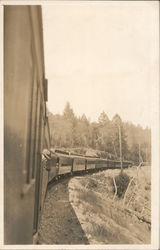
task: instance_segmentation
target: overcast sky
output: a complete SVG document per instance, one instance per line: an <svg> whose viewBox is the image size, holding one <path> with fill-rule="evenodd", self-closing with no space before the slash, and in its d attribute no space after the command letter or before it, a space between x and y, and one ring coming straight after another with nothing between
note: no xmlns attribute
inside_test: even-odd
<svg viewBox="0 0 160 250"><path fill-rule="evenodd" d="M76 115L82 115L84 112L91 121L96 121L101 112L105 111L111 120L116 112L121 116L122 120L128 121L145 126L151 126L151 116L153 92L153 87L156 80L157 82L158 43L158 13L157 2L120 1L116 2L75 2L52 2L52 4L43 6L44 45L46 78L48 78L49 92L48 108L53 113L62 113L66 102L69 101Z"/></svg>

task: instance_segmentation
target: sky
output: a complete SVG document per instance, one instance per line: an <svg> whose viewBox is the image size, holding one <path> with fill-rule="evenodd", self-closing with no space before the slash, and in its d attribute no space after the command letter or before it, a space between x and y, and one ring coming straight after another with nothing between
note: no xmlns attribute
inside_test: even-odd
<svg viewBox="0 0 160 250"><path fill-rule="evenodd" d="M130 121L135 124L139 124L143 126L151 126L153 107L152 102L154 95L155 88L153 87L157 84L158 66L158 6L157 2L143 1L115 1L111 2L107 1L97 2L88 1L74 2L61 1L42 6L43 16L44 42L45 68L46 76L48 79L48 108L53 114L58 113L62 114L67 101L69 101L76 115L81 116L84 112L91 121L96 121L103 110L111 120L116 113L120 115L123 121Z"/></svg>

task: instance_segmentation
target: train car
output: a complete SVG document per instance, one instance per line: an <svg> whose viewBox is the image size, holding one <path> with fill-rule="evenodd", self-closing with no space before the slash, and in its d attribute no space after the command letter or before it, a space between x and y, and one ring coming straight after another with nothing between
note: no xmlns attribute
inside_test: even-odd
<svg viewBox="0 0 160 250"><path fill-rule="evenodd" d="M47 96L47 82L45 78L43 43L42 18L41 7L37 5L35 6L16 6L4 6L4 244L32 244L34 238L36 238L39 220L42 209L42 205L44 198L44 194L48 176L48 173L44 173L41 163L41 154L44 147L49 147L48 139L44 136L47 124L46 106ZM41 195L43 196L42 202Z"/></svg>
<svg viewBox="0 0 160 250"><path fill-rule="evenodd" d="M74 158L70 156L66 155L59 154L58 157L59 155L58 170L58 175L62 175L71 173L73 168L73 162Z"/></svg>
<svg viewBox="0 0 160 250"><path fill-rule="evenodd" d="M107 169L108 165L108 161L105 159L97 159L96 162L96 166L94 167L98 169L99 168L103 168Z"/></svg>
<svg viewBox="0 0 160 250"><path fill-rule="evenodd" d="M123 160L123 167L125 168L132 167L133 166L133 162L125 160L124 162Z"/></svg>
<svg viewBox="0 0 160 250"><path fill-rule="evenodd" d="M86 161L85 157L79 157L81 156L77 157L79 156L74 156L73 164L73 168L72 171L75 172L80 171L84 171L86 168Z"/></svg>
<svg viewBox="0 0 160 250"><path fill-rule="evenodd" d="M97 159L96 158L86 157L86 167L87 165L86 169L88 170L93 169L95 169L96 165L96 161Z"/></svg>
<svg viewBox="0 0 160 250"><path fill-rule="evenodd" d="M107 159L107 168L111 169L114 168L115 168L115 160L113 160Z"/></svg>
<svg viewBox="0 0 160 250"><path fill-rule="evenodd" d="M112 163L113 168L121 168L121 164L119 160L115 160L113 164Z"/></svg>
<svg viewBox="0 0 160 250"><path fill-rule="evenodd" d="M57 154L51 150L51 160L49 161L49 165L48 178L48 182L52 181L52 180L58 176L59 168L59 158Z"/></svg>

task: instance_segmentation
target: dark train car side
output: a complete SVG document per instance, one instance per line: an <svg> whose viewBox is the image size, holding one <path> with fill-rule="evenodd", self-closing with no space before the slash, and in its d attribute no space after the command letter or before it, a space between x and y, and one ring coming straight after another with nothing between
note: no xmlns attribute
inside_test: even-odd
<svg viewBox="0 0 160 250"><path fill-rule="evenodd" d="M46 188L40 184L46 179L48 182L48 172L46 175L41 167L41 153L44 147L48 146L45 140L44 136L47 123L46 111L47 91L47 83L45 79L44 62L43 48L42 15L40 6L21 6L4 6L4 244L32 244L32 235L37 233L38 223L42 204L41 199L41 193Z"/></svg>

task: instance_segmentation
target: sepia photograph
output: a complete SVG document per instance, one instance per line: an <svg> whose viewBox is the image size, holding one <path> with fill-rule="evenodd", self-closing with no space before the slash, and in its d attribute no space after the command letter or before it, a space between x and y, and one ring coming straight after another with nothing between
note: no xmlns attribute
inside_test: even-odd
<svg viewBox="0 0 160 250"><path fill-rule="evenodd" d="M3 146L2 198L2 245L7 249L23 246L23 249L50 249L58 247L62 249L88 249L159 249L159 100L159 1L32 1L18 1L14 3L10 1L2 1L1 8L3 15L3 77L2 81L3 89Z"/></svg>

